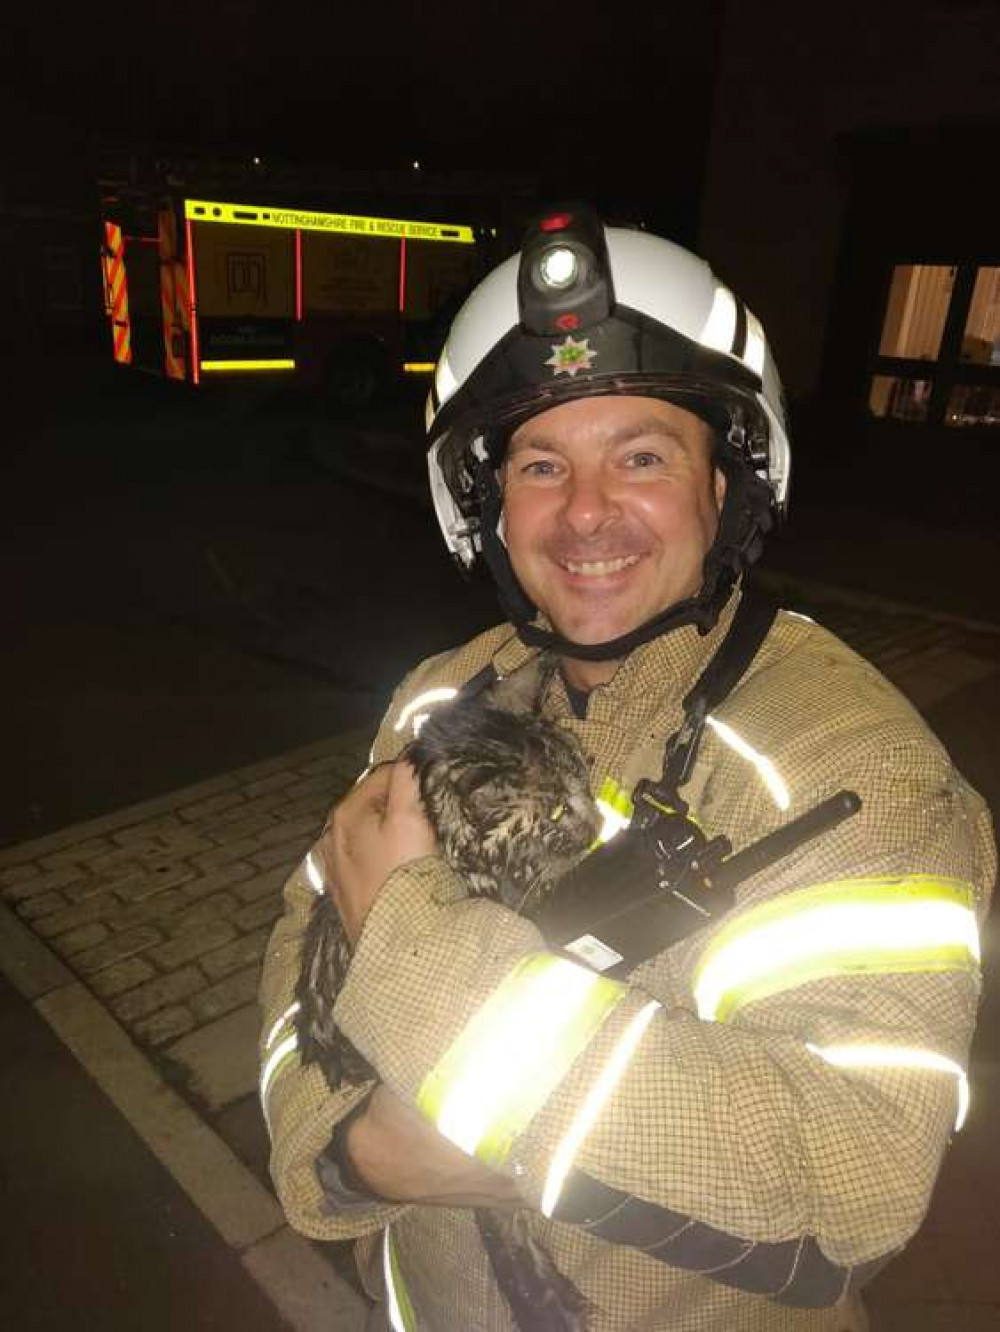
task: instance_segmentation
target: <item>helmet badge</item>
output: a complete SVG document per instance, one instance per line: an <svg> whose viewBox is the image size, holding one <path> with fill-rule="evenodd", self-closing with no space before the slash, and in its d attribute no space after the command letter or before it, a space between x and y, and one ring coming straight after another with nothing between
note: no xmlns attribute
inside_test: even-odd
<svg viewBox="0 0 1000 1332"><path fill-rule="evenodd" d="M552 367L554 376L567 373L572 379L579 370L589 370L598 353L590 348L588 339L574 339L571 335L567 335L563 342L551 345L553 355L543 363Z"/></svg>

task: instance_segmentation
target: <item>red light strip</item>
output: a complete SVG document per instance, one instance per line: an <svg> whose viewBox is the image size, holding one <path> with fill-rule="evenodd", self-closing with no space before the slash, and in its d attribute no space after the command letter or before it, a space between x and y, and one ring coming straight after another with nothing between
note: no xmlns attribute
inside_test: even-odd
<svg viewBox="0 0 1000 1332"><path fill-rule="evenodd" d="M406 294L406 239L405 236L400 239L400 266L399 289L399 310L401 314L405 312Z"/></svg>
<svg viewBox="0 0 1000 1332"><path fill-rule="evenodd" d="M158 245L159 241L158 237L151 237L128 235L124 235L124 240L128 242L143 243L147 244Z"/></svg>
<svg viewBox="0 0 1000 1332"><path fill-rule="evenodd" d="M301 323L303 316L303 271L302 238L301 228L294 231L295 245L295 320Z"/></svg>
<svg viewBox="0 0 1000 1332"><path fill-rule="evenodd" d="M197 312L192 225L190 218L185 220L187 254L186 255L190 309L190 323L192 374L193 383L197 385L200 381L200 356L197 321Z"/></svg>

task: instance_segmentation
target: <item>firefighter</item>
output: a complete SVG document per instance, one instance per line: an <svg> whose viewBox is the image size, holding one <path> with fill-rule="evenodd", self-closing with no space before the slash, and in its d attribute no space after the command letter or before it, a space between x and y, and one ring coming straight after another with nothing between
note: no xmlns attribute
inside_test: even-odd
<svg viewBox="0 0 1000 1332"><path fill-rule="evenodd" d="M379 1073L379 1083L330 1094L318 1069L301 1065L292 1021L300 942L314 891L306 862L290 879L264 967L261 1096L271 1137L273 1178L291 1225L317 1240L357 1239L358 1264L381 1326L425 1332L515 1327L469 1209L480 1204L530 1208L532 1233L588 1301L592 1332L813 1332L864 1327L859 1290L917 1232L945 1150L968 1105L968 1056L980 989L978 934L997 864L988 812L914 710L872 667L808 618L786 611L751 618L748 573L787 505L791 461L780 382L760 321L694 254L642 231L606 227L584 207L541 216L521 250L484 280L457 315L437 369L428 409L430 485L444 541L460 565L487 564L507 620L468 644L421 664L399 688L373 745L372 771L338 807L322 841L333 894L356 951L335 1013L342 1031ZM579 961L548 945L536 925L492 902L472 898L435 850L407 764L393 761L430 709L495 677L555 659L539 708L581 741L609 836L627 837L641 781L669 779L679 814L739 850L844 788L858 793L861 811L740 885L733 905L613 980L599 949Z"/></svg>

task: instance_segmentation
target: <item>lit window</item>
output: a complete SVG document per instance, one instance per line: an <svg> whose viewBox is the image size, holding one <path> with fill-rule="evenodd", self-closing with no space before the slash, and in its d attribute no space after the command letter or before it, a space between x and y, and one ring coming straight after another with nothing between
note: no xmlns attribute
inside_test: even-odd
<svg viewBox="0 0 1000 1332"><path fill-rule="evenodd" d="M871 415L879 419L890 419L909 422L924 422L927 418L932 385L929 379L910 379L885 375L875 375L872 379L868 405Z"/></svg>
<svg viewBox="0 0 1000 1332"><path fill-rule="evenodd" d="M957 384L953 388L949 397L945 418L946 424L950 426L1000 426L1000 387L981 384Z"/></svg>
<svg viewBox="0 0 1000 1332"><path fill-rule="evenodd" d="M1000 364L1000 266L978 268L961 347L961 360L979 364Z"/></svg>
<svg viewBox="0 0 1000 1332"><path fill-rule="evenodd" d="M948 266L916 265L898 265L894 268L882 331L879 353L882 357L935 361L938 357L955 276L955 268Z"/></svg>

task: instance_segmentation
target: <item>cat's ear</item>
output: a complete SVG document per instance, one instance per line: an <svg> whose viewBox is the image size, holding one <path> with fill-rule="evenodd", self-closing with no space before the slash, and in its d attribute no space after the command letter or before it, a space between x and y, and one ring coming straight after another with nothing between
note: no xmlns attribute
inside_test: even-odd
<svg viewBox="0 0 1000 1332"><path fill-rule="evenodd" d="M538 711L541 700L555 668L554 662L543 654L539 654L510 675L499 679L489 692L489 701L496 707L515 714L532 713Z"/></svg>

